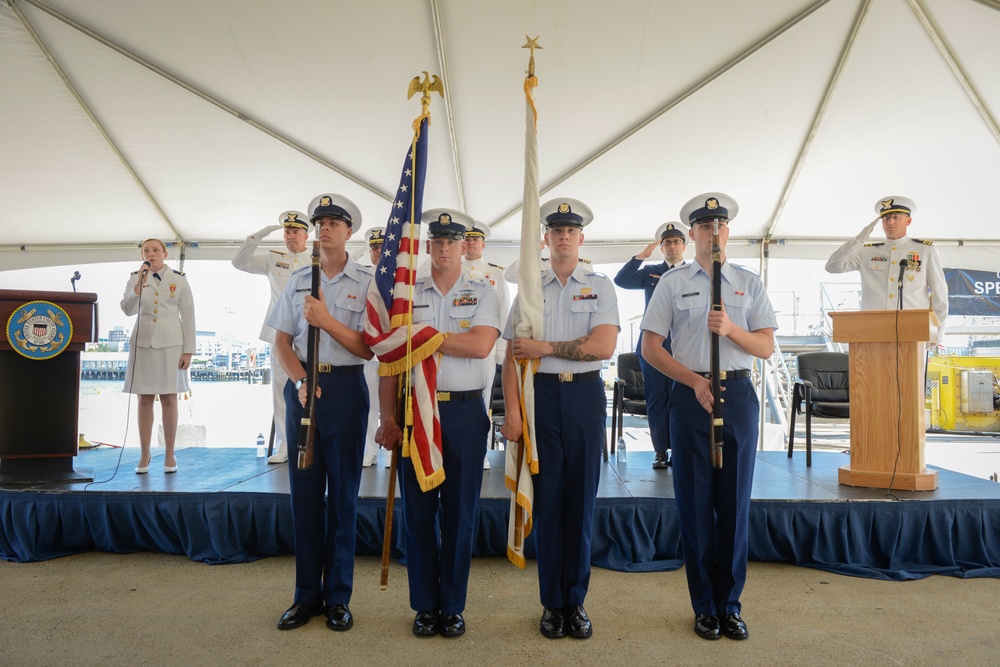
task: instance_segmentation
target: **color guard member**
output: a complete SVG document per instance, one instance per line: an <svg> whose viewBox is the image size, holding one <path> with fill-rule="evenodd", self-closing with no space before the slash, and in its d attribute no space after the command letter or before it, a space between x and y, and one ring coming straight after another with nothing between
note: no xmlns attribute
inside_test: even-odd
<svg viewBox="0 0 1000 667"><path fill-rule="evenodd" d="M310 391L316 394L314 466L303 471L294 465L288 465L295 539L296 583L294 601L278 622L278 629L293 629L305 624L313 615L326 614L329 629L343 631L353 627L353 616L348 606L352 592L356 533L356 513L369 399L362 366L373 354L363 341L366 295L373 274L350 259L345 247L355 225L361 226L361 215L355 204L341 195L325 194L314 198L308 210L320 245L320 300L311 296L311 267L294 272L266 323L275 330L275 354L289 378L284 390L287 409L286 427L289 449L297 452L302 414ZM309 324L320 329L317 387L308 387L306 365Z"/></svg>
<svg viewBox="0 0 1000 667"><path fill-rule="evenodd" d="M590 577L593 522L607 420L606 397L601 376L602 361L613 356L620 324L615 290L609 277L586 271L579 262L579 249L584 239L583 229L594 217L588 206L574 199L554 199L540 206L550 256L549 268L542 275L544 339L514 338L512 318L508 318L503 335L509 341L502 371L506 413L502 433L507 440L519 441L522 435L517 374L513 359L541 359L534 381L536 425L535 443L538 454L539 472L533 476L535 537L541 601L544 609L540 624L540 633L549 638L573 637L583 639L592 636L592 624L584 608ZM516 298L512 311L519 306Z"/></svg>
<svg viewBox="0 0 1000 667"><path fill-rule="evenodd" d="M472 225L472 219L456 210L436 209L423 212L422 221L427 225L430 272L417 277L414 294L413 323L427 323L446 337L438 349L437 399L440 416L444 481L430 491L422 491L410 457L400 457L400 486L402 499L410 605L416 614L411 631L418 636L460 636L467 630L464 616L475 531L483 474L482 469L490 428L483 398L494 363L494 348L500 328L500 305L496 290L485 280L467 278L462 268L466 232ZM378 442L386 447L395 446L401 436L396 413L396 391L398 376L383 378L380 391L381 423Z"/></svg>
<svg viewBox="0 0 1000 667"><path fill-rule="evenodd" d="M681 219L689 221L697 260L662 277L642 318L643 354L649 363L674 380L670 395L669 410L673 457L673 481L685 568L698 636L716 640L722 635L743 640L750 636L741 615L740 599L747 573L749 507L758 433L759 402L750 377L754 357L768 359L773 351L776 319L762 282L754 272L726 261L725 252L730 223L739 210L735 201L722 193L707 193L690 200L681 210ZM713 401L711 380L711 333L719 334L721 380L724 392L723 467L715 470L711 465ZM722 310L712 311L713 226L719 220L719 244L722 251ZM669 353L662 344L671 335L673 351Z"/></svg>

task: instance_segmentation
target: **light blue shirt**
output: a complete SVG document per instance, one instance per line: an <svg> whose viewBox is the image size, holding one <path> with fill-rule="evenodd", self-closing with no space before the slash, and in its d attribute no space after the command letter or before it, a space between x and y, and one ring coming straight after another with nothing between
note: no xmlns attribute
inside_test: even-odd
<svg viewBox="0 0 1000 667"><path fill-rule="evenodd" d="M670 271L661 278L646 309L640 329L672 337L672 354L675 359L689 369L698 372L708 372L711 367L711 333L706 326L712 300L711 276L696 261ZM728 317L732 323L750 332L761 329L777 329L777 320L763 284L757 275L745 268L727 262L722 264L722 299ZM726 337L720 337L720 370L737 370L751 368L753 357Z"/></svg>
<svg viewBox="0 0 1000 667"><path fill-rule="evenodd" d="M488 282L482 279L470 279L463 273L446 295L440 292L430 275L418 277L414 293L413 316L414 323L426 324L443 333L466 333L476 326L492 327L499 332L500 324L500 302L495 288ZM495 358L491 352L484 360L441 355L438 368L437 382L439 391L472 391L486 389L490 379L490 371L495 368Z"/></svg>
<svg viewBox="0 0 1000 667"><path fill-rule="evenodd" d="M578 265L563 286L551 269L545 269L541 278L544 303L543 312L543 341L573 341L589 334L599 325L610 324L620 329L617 296L612 282L606 275L590 272ZM541 359L538 372L551 373L571 372L580 373L602 369L602 361L576 361L547 356ZM509 340L513 338L513 316L506 321L503 337ZM515 298L512 312L519 307L519 298Z"/></svg>
<svg viewBox="0 0 1000 667"><path fill-rule="evenodd" d="M332 316L351 330L362 331L364 326L366 297L369 283L372 279L372 269L362 267L349 258L343 271L330 279L320 270L320 285L325 303ZM304 301L311 291L311 265L295 271L289 278L287 284L266 321L267 326L293 336L292 347L299 359L307 360L308 338L308 326L303 315ZM341 366L363 364L366 360L348 351L325 332L320 331L319 362Z"/></svg>

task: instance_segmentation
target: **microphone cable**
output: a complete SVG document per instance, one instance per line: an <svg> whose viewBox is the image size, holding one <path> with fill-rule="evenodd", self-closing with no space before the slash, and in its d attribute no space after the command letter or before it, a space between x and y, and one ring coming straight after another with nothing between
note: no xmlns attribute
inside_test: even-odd
<svg viewBox="0 0 1000 667"><path fill-rule="evenodd" d="M131 391L138 368L139 347L138 342L141 313L143 288L141 285L144 280L144 276L148 276L148 271L140 272L138 281L140 285L135 327L135 342L133 359L129 364L127 372L129 378L128 387L125 388L125 392L128 396L125 425L125 430L115 467L110 477L103 480L96 480L88 483L83 487L86 492L92 485L108 483L114 479L118 473L124 452L126 448L130 424L131 408ZM147 260L144 265L150 265Z"/></svg>
<svg viewBox="0 0 1000 667"><path fill-rule="evenodd" d="M902 277L908 266L908 260L904 259L899 261L900 273L898 281L898 300L895 315L895 369L897 412L896 444L897 448L892 472L885 496L897 500L901 500L891 492L893 483L898 469L898 464L901 453L901 431L902 397L900 374L899 344L900 340L899 329L899 314L902 309L902 292L903 288Z"/></svg>

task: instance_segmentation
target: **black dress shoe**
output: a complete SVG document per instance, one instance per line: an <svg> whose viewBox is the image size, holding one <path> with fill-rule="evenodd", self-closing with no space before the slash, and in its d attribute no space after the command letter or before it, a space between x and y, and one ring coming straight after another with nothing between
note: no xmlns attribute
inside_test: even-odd
<svg viewBox="0 0 1000 667"><path fill-rule="evenodd" d="M422 637L433 636L439 633L439 620L437 611L429 610L417 612L413 624L412 631L414 635Z"/></svg>
<svg viewBox="0 0 1000 667"><path fill-rule="evenodd" d="M664 469L669 467L669 460L667 454L664 452L657 452L654 457L652 465L652 469Z"/></svg>
<svg viewBox="0 0 1000 667"><path fill-rule="evenodd" d="M326 625L329 629L337 631L345 631L353 628L353 615L346 604L340 604L329 607L326 613L327 619Z"/></svg>
<svg viewBox="0 0 1000 667"><path fill-rule="evenodd" d="M566 631L570 636L580 639L585 639L592 636L592 624L582 605L568 606L564 608L563 613L566 625Z"/></svg>
<svg viewBox="0 0 1000 667"><path fill-rule="evenodd" d="M737 640L746 640L749 636L749 632L746 624L741 617L739 613L731 613L718 618L721 624L721 631L726 637Z"/></svg>
<svg viewBox="0 0 1000 667"><path fill-rule="evenodd" d="M313 604L293 604L281 617L277 625L278 630L288 630L300 627L308 622L312 617L320 615L324 612L325 606L321 603L315 603Z"/></svg>
<svg viewBox="0 0 1000 667"><path fill-rule="evenodd" d="M715 616L709 615L697 614L694 627L696 634L705 639L714 640L721 638L720 625L719 619Z"/></svg>
<svg viewBox="0 0 1000 667"><path fill-rule="evenodd" d="M540 623L540 630L542 635L548 638L561 638L566 636L566 625L562 610L545 608Z"/></svg>
<svg viewBox="0 0 1000 667"><path fill-rule="evenodd" d="M439 617L439 631L442 637L455 637L463 635L466 630L466 624L461 613L455 614L444 614Z"/></svg>

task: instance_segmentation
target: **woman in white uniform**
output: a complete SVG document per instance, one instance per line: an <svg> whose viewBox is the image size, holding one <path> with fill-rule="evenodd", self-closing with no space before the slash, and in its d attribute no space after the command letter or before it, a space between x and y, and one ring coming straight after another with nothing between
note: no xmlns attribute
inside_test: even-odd
<svg viewBox="0 0 1000 667"><path fill-rule="evenodd" d="M176 473L177 465L174 449L178 417L177 394L189 391L188 371L195 348L195 323L193 298L186 276L164 264L168 254L165 244L158 239L148 239L140 246L144 263L129 279L121 304L122 311L129 316L138 314L138 320L131 336L129 361L125 381L125 392L138 395L138 418L141 454L135 472L142 475L148 472L151 456L151 439L153 420L153 405L157 394L160 398L165 444L164 473Z"/></svg>

